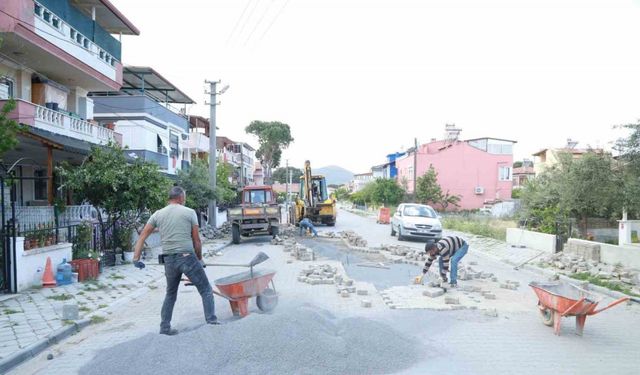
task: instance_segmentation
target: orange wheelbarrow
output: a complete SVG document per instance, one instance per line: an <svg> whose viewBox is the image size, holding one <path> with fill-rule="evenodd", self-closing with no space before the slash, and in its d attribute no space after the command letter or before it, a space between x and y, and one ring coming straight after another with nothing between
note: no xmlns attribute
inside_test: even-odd
<svg viewBox="0 0 640 375"><path fill-rule="evenodd" d="M256 297L256 302L258 307L261 311L268 312L272 310L276 307L278 301L278 297L273 280L276 271L270 270L254 270L254 266L265 261L270 258L264 252L260 252L247 264L224 264L218 263L205 265L210 266L250 267L249 271L231 275L215 280L214 283L218 290L213 289L213 293L228 300L234 316L244 317L249 314L248 307L249 298ZM271 288L267 287L271 284Z"/></svg>
<svg viewBox="0 0 640 375"><path fill-rule="evenodd" d="M540 283L532 282L528 285L531 286L539 299L538 306L540 310L543 324L554 327L554 334L560 335L561 317L576 316L576 334L582 336L587 316L594 315L617 305L628 300L628 296L616 300L605 307L600 309L595 309L600 301L596 302L594 298L588 298L589 292L574 285L569 284L551 283Z"/></svg>

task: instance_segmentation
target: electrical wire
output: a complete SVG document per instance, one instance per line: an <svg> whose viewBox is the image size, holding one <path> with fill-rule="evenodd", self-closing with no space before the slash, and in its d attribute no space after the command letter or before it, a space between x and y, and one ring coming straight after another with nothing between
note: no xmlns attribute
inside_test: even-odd
<svg viewBox="0 0 640 375"><path fill-rule="evenodd" d="M259 0L256 0L255 4L249 13L247 17L243 23L239 32L238 35L242 35L243 32L248 23L256 9L259 2Z"/></svg>
<svg viewBox="0 0 640 375"><path fill-rule="evenodd" d="M270 0L270 2L266 7L264 11L260 17L252 30L245 41L244 46L246 46L257 29L264 19L269 10L273 4L274 0Z"/></svg>
<svg viewBox="0 0 640 375"><path fill-rule="evenodd" d="M270 30L271 28L283 12L290 0L285 0L284 4L283 5L280 9L279 11L273 19L271 23L269 25L265 30L260 39L259 42L261 42Z"/></svg>
<svg viewBox="0 0 640 375"><path fill-rule="evenodd" d="M227 39L225 44L228 46L230 41L232 38L239 25L249 6L253 0L248 0L240 16L237 20L232 30Z"/></svg>

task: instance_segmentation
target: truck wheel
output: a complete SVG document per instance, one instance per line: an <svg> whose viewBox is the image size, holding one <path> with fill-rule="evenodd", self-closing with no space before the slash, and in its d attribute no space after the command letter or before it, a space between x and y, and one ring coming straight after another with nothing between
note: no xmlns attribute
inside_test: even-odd
<svg viewBox="0 0 640 375"><path fill-rule="evenodd" d="M279 235L279 227L277 226L272 226L270 231L272 236L275 238L275 237Z"/></svg>
<svg viewBox="0 0 640 375"><path fill-rule="evenodd" d="M330 227L336 226L335 225L335 221L331 220L333 221L329 221L325 224Z"/></svg>
<svg viewBox="0 0 640 375"><path fill-rule="evenodd" d="M232 240L233 244L239 244L240 242L240 229L238 225L233 225L232 228Z"/></svg>

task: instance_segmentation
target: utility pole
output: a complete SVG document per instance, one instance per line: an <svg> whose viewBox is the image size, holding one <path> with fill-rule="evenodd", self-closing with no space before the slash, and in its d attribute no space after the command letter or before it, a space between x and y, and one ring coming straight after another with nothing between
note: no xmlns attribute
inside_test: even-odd
<svg viewBox="0 0 640 375"><path fill-rule="evenodd" d="M217 154L216 131L216 106L220 104L215 97L219 94L223 94L228 89L228 85L223 88L220 92L217 92L216 85L222 81L210 81L206 80L204 81L210 85L209 91L204 93L210 95L210 101L207 103L210 107L209 132L209 167L210 179L212 187L216 190L217 184L216 178L217 174ZM209 224L215 228L217 228L217 204L215 199L209 200L208 210Z"/></svg>
<svg viewBox="0 0 640 375"><path fill-rule="evenodd" d="M418 147L417 138L414 138L414 150L413 171L413 192L414 202L416 201L417 195L416 186L417 188L417 159Z"/></svg>

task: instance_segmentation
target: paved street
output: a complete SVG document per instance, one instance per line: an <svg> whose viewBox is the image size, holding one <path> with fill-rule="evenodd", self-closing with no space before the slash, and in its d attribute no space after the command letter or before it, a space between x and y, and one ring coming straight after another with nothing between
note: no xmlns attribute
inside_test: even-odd
<svg viewBox="0 0 640 375"><path fill-rule="evenodd" d="M540 277L526 271L515 271L513 265L532 255L530 250L509 248L503 243L470 237L470 252L463 262L481 271L493 273L498 280L511 280L521 283L516 290L501 289L491 280L460 282L461 286L476 285L495 292L497 299L474 302L474 294L456 291L447 295L459 297L463 310L441 311L443 296L431 299L422 295L423 286L410 286L411 266L419 273L419 267L408 265L406 284L377 289L373 283L355 279L357 290L367 290L368 296L353 295L348 298L340 297L334 285L311 285L297 282L298 273L312 262L290 261L291 256L283 251L283 247L271 245L267 236L243 240L241 245L228 247L215 262L246 262L261 250L272 258L263 266L278 270L275 281L280 297L280 303L273 314L282 314L303 304L323 307L339 317L354 316L364 317L389 324L402 334L417 339L423 358L398 373L407 374L599 374L606 372L621 374L636 374L640 365L640 331L634 328L640 323L640 306L624 304L588 319L583 337L575 336L573 319L564 318L561 337L553 335L552 329L541 324L534 294L526 284ZM115 307L104 323L92 325L12 372L16 374L67 374L80 373L83 366L91 365L93 358L108 349L136 338L145 351L154 351L154 345L176 338L158 336L159 312L164 293L162 280L157 283L158 287L126 304ZM397 239L389 237L389 226L376 224L374 219L340 211L336 228L319 227L320 231L352 229L367 239L370 247L383 243L397 243ZM204 324L199 296L193 288L181 287L174 315L174 326L183 331L196 330ZM227 301L216 297L217 314L226 324L219 329L232 329L244 321L233 319ZM237 268L207 267L207 274L213 279L241 271ZM155 362L145 364L145 373L161 374L165 358L160 358ZM333 259L318 259L312 263L333 265L342 273L350 268ZM124 358L113 358L114 362L135 363L136 352ZM176 356L187 356L195 348L176 347ZM300 363L300 373L323 373L322 369L306 369ZM324 246L339 247L337 241L324 240L316 240ZM221 346L226 343L202 340L201 345ZM420 250L424 243L400 242ZM361 307L362 299L371 300L372 308ZM370 270L374 274L384 278L384 270ZM48 353L55 355L53 361L45 359ZM252 303L251 314L259 314ZM467 306L478 305L473 309Z"/></svg>

